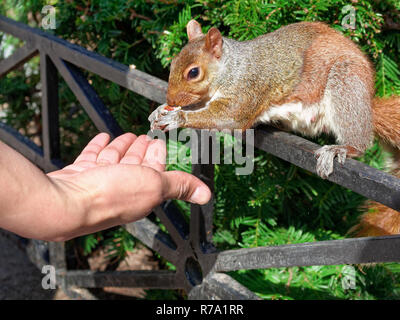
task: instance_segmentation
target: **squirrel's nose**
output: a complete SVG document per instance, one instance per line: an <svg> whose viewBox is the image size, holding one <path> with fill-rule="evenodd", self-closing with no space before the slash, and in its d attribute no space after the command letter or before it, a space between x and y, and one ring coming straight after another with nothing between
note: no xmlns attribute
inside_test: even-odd
<svg viewBox="0 0 400 320"><path fill-rule="evenodd" d="M172 98L170 94L167 94L167 104L170 106L174 106L176 104L176 100L173 98Z"/></svg>

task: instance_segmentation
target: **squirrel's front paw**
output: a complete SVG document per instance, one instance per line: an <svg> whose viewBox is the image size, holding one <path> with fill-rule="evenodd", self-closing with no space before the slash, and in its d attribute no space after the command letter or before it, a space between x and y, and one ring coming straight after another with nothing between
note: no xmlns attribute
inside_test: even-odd
<svg viewBox="0 0 400 320"><path fill-rule="evenodd" d="M180 107L173 107L175 108L170 107L166 104L164 104L155 109L151 114L148 119L150 122L150 126L151 130L159 129L164 131L164 132L181 127L184 122L183 113Z"/></svg>

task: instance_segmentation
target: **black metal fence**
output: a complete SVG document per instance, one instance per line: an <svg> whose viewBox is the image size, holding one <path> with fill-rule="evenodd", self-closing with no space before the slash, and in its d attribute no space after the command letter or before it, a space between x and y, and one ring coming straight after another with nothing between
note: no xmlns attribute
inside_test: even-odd
<svg viewBox="0 0 400 320"><path fill-rule="evenodd" d="M133 236L176 266L176 271L116 271L96 272L88 270L67 270L64 243L33 242L31 255L38 265L49 263L56 267L58 284L71 295L87 298L94 298L83 288L98 288L108 286L172 289L183 288L191 299L257 299L256 295L223 272L244 269L320 265L354 264L376 262L389 262L400 261L400 236L359 238L246 249L218 251L212 242L213 202L203 206L192 205L189 225L170 201L153 210L168 231L168 235L147 218L124 226ZM123 132L79 69L87 70L161 104L165 102L167 83L143 72L133 69L39 30L0 16L0 30L25 41L25 45L8 58L0 62L0 76L4 75L36 55L40 55L40 71L42 86L42 103L43 149L39 147L13 129L0 122L0 139L10 145L47 172L61 167L60 157L58 111L58 73L62 76L98 129L110 133L114 138ZM394 209L400 210L400 179L349 158L343 166L335 162L334 171L329 180ZM309 171L315 173L316 161L313 153L319 146L300 137L268 127L261 127L255 131L255 147L259 148ZM214 165L193 165L192 172L208 184L213 191ZM48 248L50 255L49 262L44 262L43 255Z"/></svg>

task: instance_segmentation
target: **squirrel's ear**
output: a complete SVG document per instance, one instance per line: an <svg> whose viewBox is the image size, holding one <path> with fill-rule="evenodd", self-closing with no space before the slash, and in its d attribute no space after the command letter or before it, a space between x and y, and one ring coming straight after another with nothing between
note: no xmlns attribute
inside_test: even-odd
<svg viewBox="0 0 400 320"><path fill-rule="evenodd" d="M189 41L191 41L198 37L203 35L201 28L201 26L197 21L192 19L192 20L189 21L186 27Z"/></svg>
<svg viewBox="0 0 400 320"><path fill-rule="evenodd" d="M217 28L213 27L208 31L208 32L206 36L205 46L208 51L209 51L218 59L221 57L222 53L222 46L223 42L221 33L220 32Z"/></svg>

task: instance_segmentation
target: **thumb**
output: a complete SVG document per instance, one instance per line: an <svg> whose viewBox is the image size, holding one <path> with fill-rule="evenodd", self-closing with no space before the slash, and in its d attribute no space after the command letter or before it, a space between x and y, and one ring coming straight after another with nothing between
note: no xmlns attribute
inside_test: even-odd
<svg viewBox="0 0 400 320"><path fill-rule="evenodd" d="M163 188L163 193L164 199L176 199L188 201L194 203L203 205L210 201L211 197L211 192L207 185L199 179L191 174L179 171L169 171L161 173Z"/></svg>

